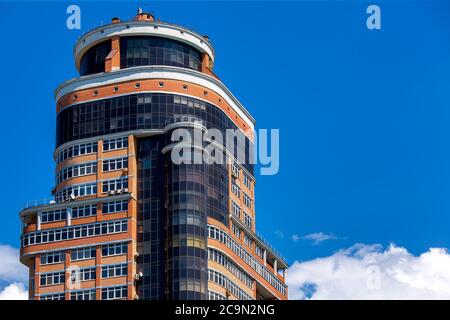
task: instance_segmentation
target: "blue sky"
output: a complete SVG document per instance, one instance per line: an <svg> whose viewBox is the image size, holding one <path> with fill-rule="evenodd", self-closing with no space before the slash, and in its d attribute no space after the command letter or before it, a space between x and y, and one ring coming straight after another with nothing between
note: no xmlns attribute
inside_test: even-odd
<svg viewBox="0 0 450 320"><path fill-rule="evenodd" d="M337 250L358 243L398 244L416 255L434 247L450 247L450 28L450 3L443 1L365 1L217 2L151 2L149 8L164 21L180 24L210 36L216 51L215 72L254 116L258 128L280 128L280 171L278 175L257 177L256 202L258 230L285 255L290 263L328 256ZM139 2L78 2L82 13L82 31L70 31L65 26L67 2L0 2L2 38L3 45L0 51L3 124L0 128L3 139L3 155L0 160L3 171L3 218L0 227L0 242L17 247L20 229L18 213L22 205L29 200L49 197L53 182L53 163L55 112L53 91L59 83L76 76L72 53L73 45L80 34L116 16L126 19L134 15ZM372 32L366 28L366 7L373 3L380 5L382 12L382 30ZM338 238L315 245L308 239L292 240L293 234L300 237L317 232L334 235Z"/></svg>

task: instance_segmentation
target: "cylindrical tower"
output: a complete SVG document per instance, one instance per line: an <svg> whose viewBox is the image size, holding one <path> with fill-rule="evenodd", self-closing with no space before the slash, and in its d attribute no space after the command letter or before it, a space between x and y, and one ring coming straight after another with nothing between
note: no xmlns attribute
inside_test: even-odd
<svg viewBox="0 0 450 320"><path fill-rule="evenodd" d="M56 149L54 155L56 161L54 199L48 202L29 204L20 213L23 224L21 261L30 268L30 299L286 299L287 291L284 281L284 270L287 266L283 258L255 233L254 188L253 163L238 160L241 151L248 160L254 137L254 120L251 116L213 72L214 50L208 38L180 26L155 21L152 14L139 12L133 20L123 22L113 17L111 24L89 31L78 40L74 49L75 65L81 76L65 82L56 89ZM214 129L226 136L226 129L233 129L244 137L231 151L225 147L220 150L227 161L221 163L175 164L170 156L175 144L172 140L172 133L179 128L206 133ZM191 150L203 156L209 141L203 141Z"/></svg>

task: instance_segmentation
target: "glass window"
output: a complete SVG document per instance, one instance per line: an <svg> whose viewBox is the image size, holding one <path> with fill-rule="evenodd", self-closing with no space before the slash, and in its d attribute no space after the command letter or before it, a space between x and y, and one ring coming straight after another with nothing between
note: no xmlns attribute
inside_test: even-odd
<svg viewBox="0 0 450 320"><path fill-rule="evenodd" d="M126 243L114 243L112 244L103 245L102 248L102 256L112 256L126 254L128 251L128 244Z"/></svg>
<svg viewBox="0 0 450 320"><path fill-rule="evenodd" d="M21 240L23 247L36 244L52 242L64 240L76 239L76 238L97 236L106 234L126 232L128 228L128 220L111 220L113 221L108 221L82 225L67 227L60 229L51 229L44 231L38 231L27 233L22 235Z"/></svg>
<svg viewBox="0 0 450 320"><path fill-rule="evenodd" d="M121 37L120 41L121 53L121 68L125 68L137 66L150 65L167 65L193 69L199 71L201 70L201 53L197 50L184 43L171 39L147 36L135 36L133 37Z"/></svg>
<svg viewBox="0 0 450 320"><path fill-rule="evenodd" d="M96 215L97 205L95 204L91 205L89 205L77 207L73 207L72 210L72 218L80 218L85 217L92 216Z"/></svg>
<svg viewBox="0 0 450 320"><path fill-rule="evenodd" d="M126 299L128 294L128 290L127 286L118 286L114 287L102 288L101 295L102 296L102 300L124 299Z"/></svg>
<svg viewBox="0 0 450 320"><path fill-rule="evenodd" d="M92 259L96 257L96 251L95 247L84 247L86 248L81 248L73 249L71 252L71 261L75 261L88 259Z"/></svg>
<svg viewBox="0 0 450 320"><path fill-rule="evenodd" d="M112 159L107 159L103 160L103 172L106 172L128 168L128 158L126 157L122 158Z"/></svg>
<svg viewBox="0 0 450 320"><path fill-rule="evenodd" d="M122 137L118 138L105 140L103 142L103 151L110 151L119 149L123 149L128 147L128 137Z"/></svg>
<svg viewBox="0 0 450 320"><path fill-rule="evenodd" d="M70 299L73 300L95 300L95 289L90 289L86 290L74 291L70 293Z"/></svg>
<svg viewBox="0 0 450 320"><path fill-rule="evenodd" d="M80 76L91 74L103 72L105 71L105 60L106 56L110 53L111 49L111 40L107 40L98 44L91 48L85 53L81 59L80 66Z"/></svg>
<svg viewBox="0 0 450 320"><path fill-rule="evenodd" d="M57 252L53 252L42 254L40 257L40 261L41 265L43 265L61 263L65 261L65 255L64 251L55 251Z"/></svg>
<svg viewBox="0 0 450 320"><path fill-rule="evenodd" d="M103 203L102 208L102 213L104 214L120 212L129 210L128 209L128 200L121 200L117 201L114 201Z"/></svg>

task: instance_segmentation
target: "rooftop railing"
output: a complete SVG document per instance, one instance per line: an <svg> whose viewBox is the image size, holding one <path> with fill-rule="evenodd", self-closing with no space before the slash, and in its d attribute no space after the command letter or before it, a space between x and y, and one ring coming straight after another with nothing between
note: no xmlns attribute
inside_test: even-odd
<svg viewBox="0 0 450 320"><path fill-rule="evenodd" d="M135 15L131 17L126 17L119 22L124 23L131 23L136 22L138 23L158 25L163 25L182 28L195 33L203 38L204 41L212 46L212 41L209 37L205 38L205 36L200 32L199 32L193 27L189 25L182 25L168 21L159 21L157 18L154 22L144 21L134 20ZM77 41L79 40L92 31L98 29L114 24L111 22L107 22L101 21L99 25L94 24L86 29L80 30L82 34L78 36Z"/></svg>
<svg viewBox="0 0 450 320"><path fill-rule="evenodd" d="M45 198L43 199L35 200L27 202L22 209L22 210L29 209L35 207L48 205L57 203L55 202L57 201L53 198Z"/></svg>

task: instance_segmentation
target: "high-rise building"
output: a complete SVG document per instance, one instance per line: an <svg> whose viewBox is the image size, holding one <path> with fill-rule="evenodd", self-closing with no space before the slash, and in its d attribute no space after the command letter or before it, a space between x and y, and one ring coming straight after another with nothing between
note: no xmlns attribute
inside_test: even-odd
<svg viewBox="0 0 450 320"><path fill-rule="evenodd" d="M288 299L285 278L286 262L255 230L254 178L252 161L238 161L240 151L250 160L254 137L254 119L213 72L214 50L208 38L181 26L155 21L153 15L139 11L133 21L123 21L115 17L110 24L97 28L81 36L74 47L74 59L80 77L62 83L55 91L56 111L55 187L52 191L53 199L29 203L19 214L23 226L21 240L21 262L29 268L29 298L39 300L60 299ZM180 128L192 133L196 130L204 134L216 129L223 133L228 129L236 130L245 138L233 137L236 146L220 149L227 162L215 163L176 164L171 155L176 151L183 155L171 137ZM208 143L214 145L215 136L189 149L195 154L203 154Z"/></svg>

